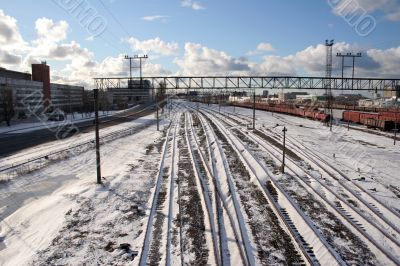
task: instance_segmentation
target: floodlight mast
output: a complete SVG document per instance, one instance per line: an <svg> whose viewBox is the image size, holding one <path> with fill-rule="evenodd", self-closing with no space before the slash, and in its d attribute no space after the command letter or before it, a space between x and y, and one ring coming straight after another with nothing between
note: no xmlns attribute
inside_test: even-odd
<svg viewBox="0 0 400 266"><path fill-rule="evenodd" d="M359 52L355 54L351 53L341 54L343 53L337 53L336 57L341 57L342 59L342 80L344 77L344 68L348 67L352 67L352 79L354 79L355 75L355 58L361 58L363 53ZM352 58L352 62L353 62L352 66L345 66L344 63L345 58Z"/></svg>
<svg viewBox="0 0 400 266"><path fill-rule="evenodd" d="M140 78L140 89L144 88L143 87L142 76L142 59L148 59L148 55L141 55L143 56L138 55L134 55L133 57L126 55L125 54L125 59L129 60L130 64L129 68L130 72L130 80L128 86L129 87L133 86L132 85L132 68L139 68L137 67L132 67L132 60L136 60L139 59Z"/></svg>

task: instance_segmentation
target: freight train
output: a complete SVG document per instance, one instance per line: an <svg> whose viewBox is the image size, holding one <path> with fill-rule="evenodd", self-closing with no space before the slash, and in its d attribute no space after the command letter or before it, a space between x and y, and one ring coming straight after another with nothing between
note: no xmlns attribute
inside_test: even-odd
<svg viewBox="0 0 400 266"><path fill-rule="evenodd" d="M296 116L309 118L315 120L326 122L330 120L330 115L314 109L306 109L298 108L294 106L282 105L274 105L263 103L256 103L255 106L256 109L279 113L292 115ZM249 102L237 102L236 101L235 106L247 108L253 108L253 103Z"/></svg>
<svg viewBox="0 0 400 266"><path fill-rule="evenodd" d="M390 131L394 129L400 129L400 111L381 111L376 113L355 111L344 111L342 117L342 121L355 123L364 125L371 128L379 129L385 131ZM282 104L276 104L256 103L255 106L256 109L279 113L292 115L296 116L309 118L315 120L326 122L330 120L330 115L316 109L308 108L299 108L295 106L291 106ZM253 103L249 102L236 102L235 106L247 108L253 108Z"/></svg>
<svg viewBox="0 0 400 266"><path fill-rule="evenodd" d="M383 112L373 113L353 111L344 111L342 118L343 121L355 123L364 125L370 128L374 128L386 131L389 131L400 127L400 112Z"/></svg>

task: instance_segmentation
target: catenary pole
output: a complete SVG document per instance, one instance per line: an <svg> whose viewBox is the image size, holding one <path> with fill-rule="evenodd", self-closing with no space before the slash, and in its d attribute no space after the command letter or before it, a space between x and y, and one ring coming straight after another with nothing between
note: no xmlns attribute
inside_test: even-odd
<svg viewBox="0 0 400 266"><path fill-rule="evenodd" d="M99 131L99 126L98 111L99 107L98 98L98 94L99 90L98 89L94 89L93 92L94 92L95 110L95 139L96 147L96 158L97 178L97 184L101 184L101 167L100 150Z"/></svg>

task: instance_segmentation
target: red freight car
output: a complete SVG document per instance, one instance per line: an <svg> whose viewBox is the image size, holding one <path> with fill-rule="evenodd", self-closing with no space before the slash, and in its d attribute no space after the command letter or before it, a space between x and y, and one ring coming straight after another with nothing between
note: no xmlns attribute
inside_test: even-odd
<svg viewBox="0 0 400 266"><path fill-rule="evenodd" d="M360 116L361 112L353 111L344 111L342 116L342 120L347 122L348 121L355 123L360 123Z"/></svg>
<svg viewBox="0 0 400 266"><path fill-rule="evenodd" d="M286 114L303 117L305 117L325 122L329 120L330 119L330 115L322 113L318 111L308 110L307 111L303 109L299 108L294 108L290 106L279 104L281 105L270 105L262 103L256 103L255 108L256 106L256 109ZM240 103L235 103L236 107L237 106L248 108L253 108L253 104L248 102L244 102Z"/></svg>
<svg viewBox="0 0 400 266"><path fill-rule="evenodd" d="M326 122L330 120L330 115L322 113L316 113L315 115L315 119L316 119L320 121Z"/></svg>
<svg viewBox="0 0 400 266"><path fill-rule="evenodd" d="M362 121L364 119L373 119L378 120L379 118L379 114L377 113L360 113L360 121Z"/></svg>

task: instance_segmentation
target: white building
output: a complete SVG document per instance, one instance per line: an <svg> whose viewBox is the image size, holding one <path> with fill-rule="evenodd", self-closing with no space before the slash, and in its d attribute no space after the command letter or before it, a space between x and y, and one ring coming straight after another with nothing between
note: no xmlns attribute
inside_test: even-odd
<svg viewBox="0 0 400 266"><path fill-rule="evenodd" d="M62 84L50 83L51 98L51 102L53 107L63 110L67 112L74 111L79 111L83 104L83 96L84 88L79 86L71 86Z"/></svg>

